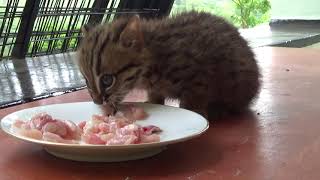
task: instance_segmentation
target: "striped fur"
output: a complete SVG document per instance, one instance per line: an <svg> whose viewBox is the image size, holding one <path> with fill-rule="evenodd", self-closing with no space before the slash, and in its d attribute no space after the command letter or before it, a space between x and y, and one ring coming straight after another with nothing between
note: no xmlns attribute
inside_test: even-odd
<svg viewBox="0 0 320 180"><path fill-rule="evenodd" d="M150 103L164 103L164 98L180 98L180 106L197 112L207 117L209 111L214 114L222 113L210 108L210 106L217 107L224 110L238 112L246 109L257 94L260 86L259 76L259 70L253 54L247 43L239 34L236 28L220 18L206 13L188 12L174 17L155 20L146 20L140 19L136 16L116 20L110 24L96 26L90 30L84 32L84 37L78 51L80 69L87 82L88 89L94 101L99 104L104 100L108 103L119 103L128 92L135 88L143 88L148 90ZM105 73L115 76L116 81L112 87L107 90L101 84L100 79Z"/></svg>

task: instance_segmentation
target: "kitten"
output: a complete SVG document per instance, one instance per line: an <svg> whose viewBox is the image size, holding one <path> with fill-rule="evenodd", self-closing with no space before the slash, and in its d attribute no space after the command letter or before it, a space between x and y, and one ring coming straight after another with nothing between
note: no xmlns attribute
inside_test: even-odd
<svg viewBox="0 0 320 180"><path fill-rule="evenodd" d="M168 18L148 20L141 19L137 16L116 19L111 24L101 25L90 28L86 26L82 29L84 37L78 51L80 69L84 77L93 100L97 104L110 104L116 107L126 94L134 88L147 89L150 103L164 104L165 98L176 98L180 100L180 107L197 112L207 118L209 113L215 115L225 112L241 112L247 109L259 91L260 83L260 76L258 67L253 53L245 40L241 37L236 28L221 18L207 13L191 11Z"/></svg>

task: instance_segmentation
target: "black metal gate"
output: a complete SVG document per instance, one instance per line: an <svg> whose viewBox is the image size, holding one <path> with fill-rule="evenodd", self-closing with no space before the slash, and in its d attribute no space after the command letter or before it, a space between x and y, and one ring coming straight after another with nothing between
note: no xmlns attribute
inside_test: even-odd
<svg viewBox="0 0 320 180"><path fill-rule="evenodd" d="M87 24L103 23L112 21L115 15L120 14L130 14L134 13L146 17L156 17L169 15L174 0L67 0L7 0L6 6L0 4L0 59L7 58L23 58L27 56L35 56L44 55L67 52L76 50L81 34L80 30L82 25Z"/></svg>

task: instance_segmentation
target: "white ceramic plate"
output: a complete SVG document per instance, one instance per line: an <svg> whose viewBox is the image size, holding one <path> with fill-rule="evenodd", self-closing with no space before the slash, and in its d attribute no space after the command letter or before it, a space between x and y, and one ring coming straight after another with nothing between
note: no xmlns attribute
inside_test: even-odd
<svg viewBox="0 0 320 180"><path fill-rule="evenodd" d="M1 120L1 126L4 131L16 138L30 142L42 145L46 151L55 156L67 159L79 161L104 162L115 162L140 159L152 156L161 152L166 146L166 145L185 141L198 136L205 132L209 127L208 121L205 118L198 114L184 109L168 106L143 103L133 103L138 106L143 107L150 116L145 120L137 121L138 124L145 125L155 125L159 127L163 130L160 134L160 143L155 143L143 144L110 146L102 145L65 144L36 140L19 135L11 130L11 126L16 119L28 120L36 113L43 112L47 112L55 118L69 120L78 123L84 120L90 119L92 114L99 114L100 112L99 108L91 102L81 102L79 103L71 103L50 105L21 110L8 115Z"/></svg>

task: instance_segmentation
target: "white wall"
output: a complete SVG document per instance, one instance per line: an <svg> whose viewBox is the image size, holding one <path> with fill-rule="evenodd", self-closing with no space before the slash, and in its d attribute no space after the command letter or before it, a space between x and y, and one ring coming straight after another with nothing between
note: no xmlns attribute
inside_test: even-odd
<svg viewBox="0 0 320 180"><path fill-rule="evenodd" d="M271 4L271 18L274 19L297 19L316 20L320 20L320 0L270 0Z"/></svg>

